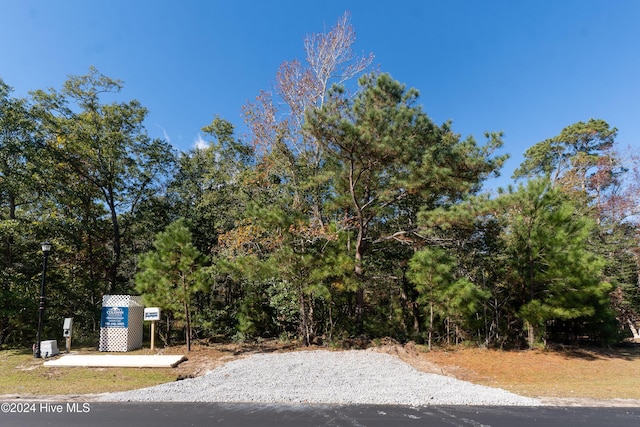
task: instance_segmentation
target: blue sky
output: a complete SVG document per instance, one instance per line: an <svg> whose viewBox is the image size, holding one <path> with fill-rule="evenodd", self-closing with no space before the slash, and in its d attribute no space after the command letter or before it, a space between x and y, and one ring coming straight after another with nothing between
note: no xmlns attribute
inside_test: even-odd
<svg viewBox="0 0 640 427"><path fill-rule="evenodd" d="M618 128L618 144L640 149L640 1L632 0L442 0L331 0L315 1L293 0L186 0L174 1L152 0L25 0L2 2L0 33L0 77L15 89L14 96L26 96L29 90L61 87L68 75L84 75L91 64L104 74L124 81L122 100L137 99L150 110L146 124L150 136L168 139L178 150L189 150L203 134L199 131L217 115L235 124L241 137L244 131L240 107L263 90L271 89L277 67L285 60L304 59L303 41L306 34L328 30L347 9L357 36L355 52L375 53L374 64L401 82L420 91L423 108L438 123L452 119L454 131L483 140L484 131L505 131L503 152L512 155L495 185L508 185L512 171L520 164L524 151L538 141L557 135L564 126L597 117Z"/></svg>

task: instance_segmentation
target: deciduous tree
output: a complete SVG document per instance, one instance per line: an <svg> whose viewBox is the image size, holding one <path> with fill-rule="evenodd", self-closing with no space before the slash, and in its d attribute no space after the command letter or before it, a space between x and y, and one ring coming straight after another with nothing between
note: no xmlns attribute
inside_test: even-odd
<svg viewBox="0 0 640 427"><path fill-rule="evenodd" d="M48 149L60 164L64 174L87 189L86 194L107 208L112 228L111 235L110 292L121 292L126 285L126 279L119 276L122 249L121 244L124 231L121 226L120 214L135 211L141 201L155 194L173 162L173 153L167 141L148 138L143 123L148 111L138 101L102 103L101 97L117 93L122 89L122 82L107 77L91 66L88 74L81 76L71 76L65 83L62 90L37 91L33 94Z"/></svg>

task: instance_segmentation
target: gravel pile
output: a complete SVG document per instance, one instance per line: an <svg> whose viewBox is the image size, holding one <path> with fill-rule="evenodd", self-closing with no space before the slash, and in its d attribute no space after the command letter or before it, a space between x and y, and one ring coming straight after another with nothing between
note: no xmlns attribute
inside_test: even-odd
<svg viewBox="0 0 640 427"><path fill-rule="evenodd" d="M391 404L421 406L426 405L510 405L533 406L541 405L538 400L515 395L504 390L477 385L445 376L420 372L395 356L366 350L336 352L326 351L305 351L286 353L257 354L230 362L211 371L201 377L168 383L144 389L102 395L99 400L106 401L200 402L310 403L339 404Z"/></svg>

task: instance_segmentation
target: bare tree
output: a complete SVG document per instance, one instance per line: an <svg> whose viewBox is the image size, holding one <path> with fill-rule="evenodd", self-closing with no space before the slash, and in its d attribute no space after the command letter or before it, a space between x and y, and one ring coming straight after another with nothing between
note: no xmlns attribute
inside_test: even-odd
<svg viewBox="0 0 640 427"><path fill-rule="evenodd" d="M297 60L283 62L277 71L273 92L263 91L257 96L255 102L249 103L243 108L246 122L250 125L252 141L259 155L275 152L278 146L290 153L288 161L284 161L285 171L294 182L298 179L295 164L302 162L308 167L307 174L317 172L322 160L320 147L313 137L302 131L306 112L309 108L322 106L329 88L332 83L342 83L354 77L370 66L374 58L373 54L356 56L352 49L356 39L355 32L350 22L350 13L346 12L328 32L309 34L305 39L306 65Z"/></svg>

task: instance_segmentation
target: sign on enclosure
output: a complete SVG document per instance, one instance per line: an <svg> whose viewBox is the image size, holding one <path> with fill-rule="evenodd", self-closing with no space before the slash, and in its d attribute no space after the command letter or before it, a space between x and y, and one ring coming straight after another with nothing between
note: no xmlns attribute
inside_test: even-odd
<svg viewBox="0 0 640 427"><path fill-rule="evenodd" d="M101 327L120 328L128 328L128 307L102 307Z"/></svg>

